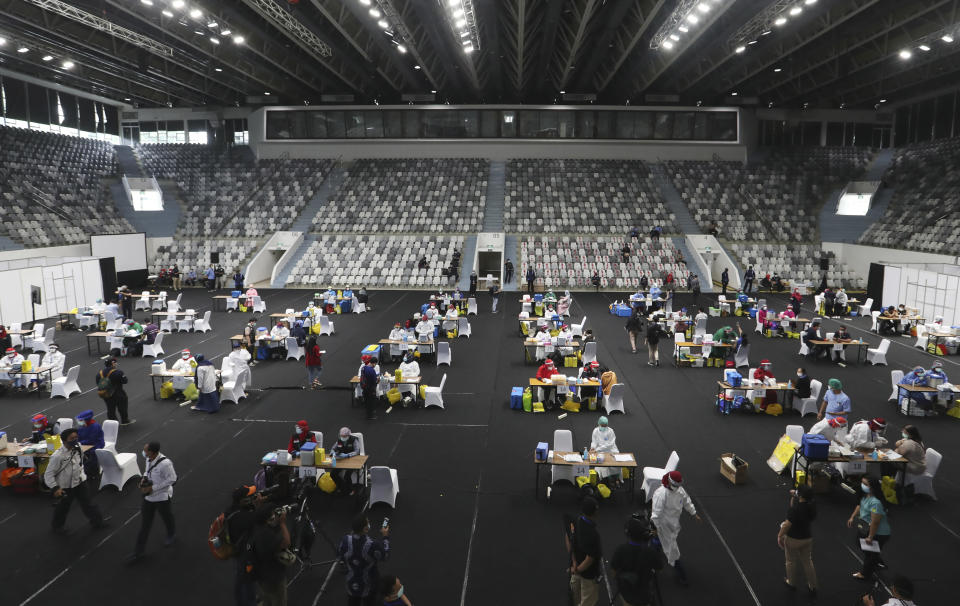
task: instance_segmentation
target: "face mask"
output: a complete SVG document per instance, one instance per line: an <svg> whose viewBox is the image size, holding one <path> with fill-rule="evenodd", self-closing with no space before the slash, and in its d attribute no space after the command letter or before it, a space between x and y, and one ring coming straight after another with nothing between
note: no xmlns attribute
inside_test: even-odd
<svg viewBox="0 0 960 606"><path fill-rule="evenodd" d="M401 598L402 597L404 593L404 588L402 584L401 586L397 592L397 598Z"/></svg>
<svg viewBox="0 0 960 606"><path fill-rule="evenodd" d="M901 433L902 440L903 439L909 439L909 435L905 433Z"/></svg>
<svg viewBox="0 0 960 606"><path fill-rule="evenodd" d="M147 452L146 451L142 451L141 455L142 454L144 458L148 458Z"/></svg>
<svg viewBox="0 0 960 606"><path fill-rule="evenodd" d="M78 447L79 443L77 440L70 440L66 442L66 444L67 448L72 449L74 449Z"/></svg>
<svg viewBox="0 0 960 606"><path fill-rule="evenodd" d="M870 486L865 484L861 484L861 490L865 493L869 493L870 491Z"/></svg>
<svg viewBox="0 0 960 606"><path fill-rule="evenodd" d="M34 424L34 428L37 430L41 429L43 426L44 425Z"/></svg>
<svg viewBox="0 0 960 606"><path fill-rule="evenodd" d="M797 375L797 377L803 377L803 374L798 372Z"/></svg>
<svg viewBox="0 0 960 606"><path fill-rule="evenodd" d="M83 427L86 426L86 422L81 420L82 421L78 421L78 425L79 427Z"/></svg>

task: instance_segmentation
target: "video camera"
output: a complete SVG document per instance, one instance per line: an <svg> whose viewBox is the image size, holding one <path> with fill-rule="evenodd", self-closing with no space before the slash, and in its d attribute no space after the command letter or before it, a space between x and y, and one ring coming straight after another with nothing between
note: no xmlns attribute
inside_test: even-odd
<svg viewBox="0 0 960 606"><path fill-rule="evenodd" d="M648 541L656 537L656 530L649 517L649 511L643 509L632 514L625 524L624 529L624 533L633 540Z"/></svg>

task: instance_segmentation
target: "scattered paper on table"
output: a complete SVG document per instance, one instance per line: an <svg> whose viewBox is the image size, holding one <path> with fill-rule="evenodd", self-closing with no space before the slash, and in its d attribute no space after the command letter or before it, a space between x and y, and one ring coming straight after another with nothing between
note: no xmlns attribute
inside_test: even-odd
<svg viewBox="0 0 960 606"><path fill-rule="evenodd" d="M634 460L632 454L615 454L614 457L615 461L620 462L629 462Z"/></svg>
<svg viewBox="0 0 960 606"><path fill-rule="evenodd" d="M902 455L892 450L884 452L884 455L887 460L896 460L902 458Z"/></svg>
<svg viewBox="0 0 960 606"><path fill-rule="evenodd" d="M582 456L579 454L567 454L563 456L565 462L575 463L579 463L583 462Z"/></svg>

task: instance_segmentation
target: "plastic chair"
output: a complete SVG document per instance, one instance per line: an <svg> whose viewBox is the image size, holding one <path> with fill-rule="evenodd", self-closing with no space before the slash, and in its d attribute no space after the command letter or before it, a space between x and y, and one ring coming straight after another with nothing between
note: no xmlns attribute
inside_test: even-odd
<svg viewBox="0 0 960 606"><path fill-rule="evenodd" d="M334 334L334 323L326 316L320 316L320 335L330 335Z"/></svg>
<svg viewBox="0 0 960 606"><path fill-rule="evenodd" d="M625 411L623 401L623 395L625 391L625 385L621 383L617 383L612 386L609 394L605 394L603 397L603 408L608 415L614 411L618 411L622 414L625 414Z"/></svg>
<svg viewBox="0 0 960 606"><path fill-rule="evenodd" d="M213 330L210 325L211 309L204 312L203 317L194 321L193 326L193 331L205 332L203 333Z"/></svg>
<svg viewBox="0 0 960 606"><path fill-rule="evenodd" d="M584 365L597 360L597 343L594 341L585 343L582 355L582 361Z"/></svg>
<svg viewBox="0 0 960 606"><path fill-rule="evenodd" d="M135 302L134 310L150 310L151 308L150 298L149 291L142 291L140 298Z"/></svg>
<svg viewBox="0 0 960 606"><path fill-rule="evenodd" d="M652 498L653 493L661 484L663 476L668 472L676 470L679 462L679 454L674 450L670 455L666 464L665 468L647 467L643 467L643 488L646 500L648 503Z"/></svg>
<svg viewBox="0 0 960 606"><path fill-rule="evenodd" d="M153 344L143 344L142 358L147 356L156 357L161 355L165 355L162 344L164 333L157 333Z"/></svg>
<svg viewBox="0 0 960 606"><path fill-rule="evenodd" d="M104 311L105 325L105 330L108 331L115 330L121 327L122 323L120 318L117 315L110 311Z"/></svg>
<svg viewBox="0 0 960 606"><path fill-rule="evenodd" d="M707 333L707 318L702 318L696 321L696 324L694 332L694 337L698 336L705 337Z"/></svg>
<svg viewBox="0 0 960 606"><path fill-rule="evenodd" d="M817 414L819 411L817 404L823 385L821 381L817 380L811 380L811 393L810 397L800 399L801 417L805 416L808 414Z"/></svg>
<svg viewBox="0 0 960 606"><path fill-rule="evenodd" d="M183 295L182 291L174 301L167 301L167 310L170 312L177 312L181 311L180 303Z"/></svg>
<svg viewBox="0 0 960 606"><path fill-rule="evenodd" d="M397 470L384 466L374 466L369 469L370 493L368 504L371 508L373 504L380 502L388 504L391 508L395 508L396 498L399 492L399 486Z"/></svg>
<svg viewBox="0 0 960 606"><path fill-rule="evenodd" d="M942 461L942 455L937 451L932 448L927 448L926 453L926 468L923 474L919 475L906 473L904 480L904 485L908 486L912 485L916 494L924 494L936 500L936 496L933 485L933 481L936 474Z"/></svg>
<svg viewBox="0 0 960 606"><path fill-rule="evenodd" d="M150 306L151 310L158 311L162 310L166 305L167 295L167 291L159 291L158 296L153 299Z"/></svg>
<svg viewBox="0 0 960 606"><path fill-rule="evenodd" d="M467 315L477 315L478 309L477 302L475 298L471 297L472 298L468 298L468 308Z"/></svg>
<svg viewBox="0 0 960 606"><path fill-rule="evenodd" d="M104 435L105 449L117 454L116 445L118 440L119 426L120 428L119 421L115 420L105 420L102 425Z"/></svg>
<svg viewBox="0 0 960 606"><path fill-rule="evenodd" d="M867 361L873 365L879 365L877 364L887 365L886 354L889 349L891 342L887 339L883 339L878 348L868 348L867 353Z"/></svg>
<svg viewBox="0 0 960 606"><path fill-rule="evenodd" d="M54 434L58 435L63 431L70 428L73 428L74 424L74 419L69 417L65 417L63 418L58 418L54 426Z"/></svg>
<svg viewBox="0 0 960 606"><path fill-rule="evenodd" d="M553 448L554 452L573 452L572 432L568 429L554 430L553 443ZM575 470L573 466L567 465L551 465L551 485L562 480L575 485Z"/></svg>
<svg viewBox="0 0 960 606"><path fill-rule="evenodd" d="M444 341L437 343L437 354L436 365L438 366L442 364L451 365L452 357L449 342Z"/></svg>
<svg viewBox="0 0 960 606"><path fill-rule="evenodd" d="M810 350L808 346L803 339L803 333L800 333L798 338L800 342L800 349L798 355L802 356L806 356L810 354Z"/></svg>
<svg viewBox="0 0 960 606"><path fill-rule="evenodd" d="M872 321L871 330L873 332L878 332L879 323L878 319L881 314L882 313L878 311L874 311L870 313Z"/></svg>
<svg viewBox="0 0 960 606"><path fill-rule="evenodd" d="M442 393L447 376L448 375L444 374L440 384L438 387L425 386L425 398L424 407L436 406L441 408L445 408Z"/></svg>
<svg viewBox="0 0 960 606"><path fill-rule="evenodd" d="M917 331L917 340L913 346L922 350L926 350L928 339L927 333L928 331L927 325L918 323L916 327Z"/></svg>
<svg viewBox="0 0 960 606"><path fill-rule="evenodd" d="M872 308L874 300L873 298L867 298L863 305L859 306L859 310L858 312L860 316L864 316L869 313L871 313Z"/></svg>
<svg viewBox="0 0 960 606"><path fill-rule="evenodd" d="M583 337L583 333L585 326L587 322L587 316L584 316L580 324L570 324L571 332L573 337Z"/></svg>
<svg viewBox="0 0 960 606"><path fill-rule="evenodd" d="M803 425L787 425L786 427L785 434L794 442L799 445L802 443L802 437L805 432Z"/></svg>
<svg viewBox="0 0 960 606"><path fill-rule="evenodd" d="M98 317L94 315L86 315L78 313L79 314L74 314L74 322L79 330L80 329L95 327L98 323Z"/></svg>
<svg viewBox="0 0 960 606"><path fill-rule="evenodd" d="M231 402L238 404L240 400L246 397L244 389L246 385L246 374L242 373L233 380L223 383L220 398L221 404L225 402Z"/></svg>
<svg viewBox="0 0 960 606"><path fill-rule="evenodd" d="M266 306L264 301L258 296L252 296L252 313L262 313L266 311Z"/></svg>
<svg viewBox="0 0 960 606"><path fill-rule="evenodd" d="M458 320L458 337L466 337L470 338L472 333L471 326L467 317L459 317Z"/></svg>
<svg viewBox="0 0 960 606"><path fill-rule="evenodd" d="M891 379L892 391L890 396L887 400L898 400L900 392L898 385L902 382L905 373L901 370L892 370L891 373Z"/></svg>
<svg viewBox="0 0 960 606"><path fill-rule="evenodd" d="M229 297L225 299L225 311L237 311L238 309L239 298Z"/></svg>
<svg viewBox="0 0 960 606"><path fill-rule="evenodd" d="M168 312L166 318L161 320L159 327L160 331L167 332L172 332L175 330L177 322L177 316L172 312Z"/></svg>
<svg viewBox="0 0 960 606"><path fill-rule="evenodd" d="M292 359L299 360L305 356L304 348L298 345L296 338L292 337L287 337L285 340L285 345L287 352L286 360Z"/></svg>
<svg viewBox="0 0 960 606"><path fill-rule="evenodd" d="M102 449L96 449L96 456L102 471L101 480L99 488L109 485L114 486L121 491L128 480L141 475L136 454L132 453L125 453L115 454L112 450Z"/></svg>
<svg viewBox="0 0 960 606"><path fill-rule="evenodd" d="M764 330L764 326L762 322L759 319L759 315L756 321L755 333L758 333L763 334Z"/></svg>
<svg viewBox="0 0 960 606"><path fill-rule="evenodd" d="M186 309L186 313L191 315L186 316L182 319L177 321L177 331L190 331L194 329L195 321L195 310L191 308Z"/></svg>
<svg viewBox="0 0 960 606"><path fill-rule="evenodd" d="M82 391L78 385L78 379L80 368L79 364L69 368L66 375L53 380L51 383L51 398L59 396L69 399L71 395Z"/></svg>

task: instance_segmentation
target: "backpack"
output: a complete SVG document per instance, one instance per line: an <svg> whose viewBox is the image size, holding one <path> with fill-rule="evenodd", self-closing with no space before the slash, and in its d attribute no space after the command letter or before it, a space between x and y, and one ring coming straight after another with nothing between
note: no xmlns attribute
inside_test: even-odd
<svg viewBox="0 0 960 606"><path fill-rule="evenodd" d="M229 521L236 512L227 515L221 512L210 525L208 535L208 546L214 557L220 560L225 560L230 559L236 555L240 555L236 551L228 530Z"/></svg>
<svg viewBox="0 0 960 606"><path fill-rule="evenodd" d="M110 378L111 374L117 369L111 369L105 376L101 370L99 374L99 379L97 383L98 396L102 398L108 398L113 396L115 392L115 387Z"/></svg>

